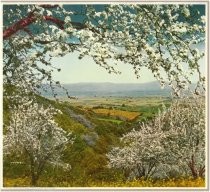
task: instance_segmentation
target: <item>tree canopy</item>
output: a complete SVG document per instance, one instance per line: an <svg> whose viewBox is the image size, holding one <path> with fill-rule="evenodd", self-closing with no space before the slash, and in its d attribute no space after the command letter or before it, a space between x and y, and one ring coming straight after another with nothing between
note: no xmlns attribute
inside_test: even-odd
<svg viewBox="0 0 210 192"><path fill-rule="evenodd" d="M31 90L35 91L42 86L47 83L51 85L55 84L60 86L60 82L55 82L52 75L53 70L61 70L59 65L53 66L50 61L52 57L62 57L68 53L78 51L80 54L80 59L87 55L91 56L97 64L104 68L110 73L121 73L114 68L118 61L121 61L132 66L137 77L141 77L141 70L144 66L151 71L162 86L169 84L177 94L191 83L190 76L196 73L198 74L197 88L204 86L205 78L200 70L199 61L204 55L196 46L205 41L205 16L197 11L195 5L151 5L137 4L93 5L37 5L4 5L3 14L4 25L3 30L4 48L3 46L4 60L3 72L4 74L4 83L12 84L24 90Z"/></svg>

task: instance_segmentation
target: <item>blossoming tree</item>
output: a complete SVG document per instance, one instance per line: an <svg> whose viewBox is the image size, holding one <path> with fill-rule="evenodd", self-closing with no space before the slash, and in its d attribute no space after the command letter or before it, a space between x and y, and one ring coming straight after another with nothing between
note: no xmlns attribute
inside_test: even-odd
<svg viewBox="0 0 210 192"><path fill-rule="evenodd" d="M155 177L162 178L166 177L183 176L203 177L205 173L205 113L204 98L190 99L180 100L174 101L169 109L163 108L163 111L151 122L140 125L139 130L134 130L125 135L121 139L122 147L114 147L107 155L109 162L109 166L114 168L123 169L130 176L140 178Z"/></svg>
<svg viewBox="0 0 210 192"><path fill-rule="evenodd" d="M197 87L204 85L205 79L200 70L199 61L204 55L195 46L205 40L205 17L194 10L195 5L151 5L135 4L103 5L99 6L93 5L83 5L79 8L72 5L31 5L4 5L3 14L4 24L3 29L4 49L4 65L3 70L5 83L9 83L21 87L21 90L30 89L35 91L46 82L59 85L59 82L55 82L52 77L52 71L56 70L60 71L61 66L54 66L50 63L51 57L63 56L68 53L78 51L80 54L80 59L87 55L91 56L97 64L104 68L110 73L121 73L114 68L118 61L122 61L133 66L135 74L140 78L140 72L143 67L149 69L160 82L163 87L166 81L174 89L175 93L179 93L183 89L190 83L190 76L196 72L198 75Z"/></svg>
<svg viewBox="0 0 210 192"><path fill-rule="evenodd" d="M58 111L50 107L47 108L47 109L40 105L29 100L24 98L24 102L20 105L18 105L12 109L10 122L8 126L6 126L5 134L3 139L4 143L4 155L10 155L10 154L18 156L23 155L22 161L30 166L31 183L33 186L37 185L37 182L47 163L57 164L62 166L67 169L70 166L61 162L62 152L68 143L72 143L73 141L71 134L66 132L55 123L53 117Z"/></svg>

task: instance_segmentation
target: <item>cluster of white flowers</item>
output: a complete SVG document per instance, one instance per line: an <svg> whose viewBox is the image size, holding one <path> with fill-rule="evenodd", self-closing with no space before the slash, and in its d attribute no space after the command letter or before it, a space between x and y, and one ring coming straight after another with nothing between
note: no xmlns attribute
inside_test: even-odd
<svg viewBox="0 0 210 192"><path fill-rule="evenodd" d="M68 139L68 135L70 136L71 133L66 133L63 129L58 127L54 120L54 115L60 112L50 107L46 108L40 105L41 104L34 103L30 100L24 99L24 102L19 103L17 106L13 106L11 113L11 120L8 127L6 127L6 134L4 137L5 151L11 152L14 150L15 152L22 151L26 150L33 154L34 158L42 157L44 156L49 158L47 159L53 159L53 157L59 155L59 152L62 151L66 144L71 141Z"/></svg>
<svg viewBox="0 0 210 192"><path fill-rule="evenodd" d="M109 167L121 169L128 172L136 177L169 177L174 176L174 172L177 176L190 175L195 177L198 176L204 176L205 162L205 103L204 98L198 98L194 99L190 98L191 99L178 100L173 102L169 109L165 108L159 114L152 122L141 124L138 130L134 130L125 135L121 139L121 147L115 147L109 152L107 156L109 160Z"/></svg>

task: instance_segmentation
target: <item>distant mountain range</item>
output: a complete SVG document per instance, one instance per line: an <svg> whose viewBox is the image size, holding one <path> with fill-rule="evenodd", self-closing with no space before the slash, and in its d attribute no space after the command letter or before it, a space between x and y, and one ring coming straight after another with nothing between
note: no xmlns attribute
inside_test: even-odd
<svg viewBox="0 0 210 192"><path fill-rule="evenodd" d="M155 82L143 83L111 83L107 82L103 83L82 83L68 84L64 84L63 86L68 89L74 91L93 91L106 92L110 92L127 91L146 90L160 90L160 85L158 82L154 81Z"/></svg>
<svg viewBox="0 0 210 192"><path fill-rule="evenodd" d="M71 96L80 97L96 97L107 96L126 97L126 96L131 97L135 97L156 96L169 96L171 91L170 87L167 86L163 89L161 89L159 82L155 81L151 82L145 83L111 83L107 82L103 83L79 83L67 84L63 84L63 87L68 90L68 91ZM55 88L55 91L59 97L66 96L65 91L59 88ZM50 93L41 92L43 96L50 96Z"/></svg>

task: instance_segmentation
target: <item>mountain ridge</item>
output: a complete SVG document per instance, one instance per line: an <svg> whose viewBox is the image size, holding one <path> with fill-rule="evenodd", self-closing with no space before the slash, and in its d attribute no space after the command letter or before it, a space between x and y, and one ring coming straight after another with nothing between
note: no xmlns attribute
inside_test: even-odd
<svg viewBox="0 0 210 192"><path fill-rule="evenodd" d="M167 84L163 90L160 86L160 83L157 81L151 81L153 82L139 83L122 83L102 82L84 82L74 83L62 84L63 87L69 92L71 96L77 96L75 97L81 96L85 97L86 96L131 96L137 97L140 96L169 96L170 94L171 89ZM63 90L59 88L55 88L55 92L56 92L58 96L63 96L65 95L64 90Z"/></svg>

